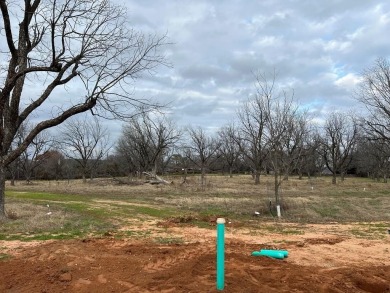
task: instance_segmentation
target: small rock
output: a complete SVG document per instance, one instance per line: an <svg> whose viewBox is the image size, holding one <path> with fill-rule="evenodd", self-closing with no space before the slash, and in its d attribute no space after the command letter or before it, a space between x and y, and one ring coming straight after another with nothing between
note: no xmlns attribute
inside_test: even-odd
<svg viewBox="0 0 390 293"><path fill-rule="evenodd" d="M72 280L72 275L68 272L66 273L64 273L59 276L59 280L64 282L68 282Z"/></svg>

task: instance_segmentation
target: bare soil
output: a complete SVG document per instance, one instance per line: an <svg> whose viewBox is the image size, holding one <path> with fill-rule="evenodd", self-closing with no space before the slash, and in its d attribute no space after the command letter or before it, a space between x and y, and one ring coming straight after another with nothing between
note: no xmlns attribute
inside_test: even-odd
<svg viewBox="0 0 390 293"><path fill-rule="evenodd" d="M158 243L152 238L138 239L117 239L110 237L60 241L30 242L4 241L0 242L1 251L11 256L0 261L0 292L171 292L216 292L216 277L215 230L171 223L164 228L168 236L182 238L184 243L174 243L168 244ZM385 235L379 239L362 239L350 236L342 236L346 225L307 225L301 235L286 235L274 233L268 233L264 235L251 235L251 231L241 228L227 227L226 234L225 292L390 292L390 235ZM283 260L251 256L251 252L264 248L288 249L289 257Z"/></svg>

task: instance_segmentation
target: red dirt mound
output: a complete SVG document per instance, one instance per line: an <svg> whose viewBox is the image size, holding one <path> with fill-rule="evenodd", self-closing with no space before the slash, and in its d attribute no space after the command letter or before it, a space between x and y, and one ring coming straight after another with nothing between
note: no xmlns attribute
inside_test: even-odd
<svg viewBox="0 0 390 293"><path fill-rule="evenodd" d="M203 243L161 245L147 242L132 242L110 239L89 239L83 240L57 241L21 249L9 259L0 261L0 292L112 292L218 292L215 288L215 246L213 242ZM390 292L390 266L358 266L327 268L315 263L311 266L297 264L290 261L250 256L251 252L258 249L258 245L235 242L227 242L226 261L225 292L379 292Z"/></svg>

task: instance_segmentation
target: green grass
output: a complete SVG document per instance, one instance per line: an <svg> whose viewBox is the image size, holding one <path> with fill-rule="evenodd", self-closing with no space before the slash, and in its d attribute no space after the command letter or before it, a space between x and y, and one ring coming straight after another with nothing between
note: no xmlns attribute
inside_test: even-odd
<svg viewBox="0 0 390 293"><path fill-rule="evenodd" d="M304 230L300 226L288 227L267 225L267 228L255 227L259 222L275 222L275 218L269 211L269 201L274 202L272 187L272 176L262 177L260 186L255 186L249 176L236 176L232 178L215 175L209 177L210 186L204 191L200 191L195 175L191 178L194 183L185 187L178 185L155 187L148 185L126 186L99 186L75 184L48 184L44 182L34 185L9 188L6 193L6 208L11 219L0 222L0 239L34 240L41 239L62 239L110 235L116 237L151 237L152 231L142 232L132 228L144 229L136 226L146 221L165 221L172 218L192 216L188 222L175 222L175 225L193 225L203 228L214 228L212 221L218 217L224 217L235 223L239 222L257 233L301 234ZM282 184L281 195L283 202L282 213L284 221L298 223L324 223L331 222L348 223L352 222L365 223L390 221L390 191L388 185L361 178L348 178L345 182L335 185L330 184L330 179L326 177L298 180L292 177ZM372 225L360 224L349 232L359 237L375 237L386 234L388 227L385 223ZM260 217L253 218L254 210L260 212ZM180 176L172 179L180 181Z"/></svg>
<svg viewBox="0 0 390 293"><path fill-rule="evenodd" d="M159 244L183 244L184 242L183 238L179 237L157 237L153 239L155 240L154 241Z"/></svg>
<svg viewBox="0 0 390 293"><path fill-rule="evenodd" d="M317 206L312 209L319 214L322 218L328 218L337 219L337 218L340 213L340 209L336 206Z"/></svg>
<svg viewBox="0 0 390 293"><path fill-rule="evenodd" d="M350 228L350 233L355 236L359 238L367 238L374 239L383 238L387 237L388 231L388 224L386 223L357 223L351 230Z"/></svg>
<svg viewBox="0 0 390 293"><path fill-rule="evenodd" d="M0 261L6 260L10 258L10 255L4 253L0 253Z"/></svg>
<svg viewBox="0 0 390 293"><path fill-rule="evenodd" d="M115 225L109 220L110 216L104 209L98 209L83 202L74 202L78 197L67 196L68 201L59 201L62 195L39 193L30 193L24 191L22 200L19 196L7 196L6 208L8 213L12 215L11 219L0 222L0 239L5 240L17 240L26 241L56 239L68 239L86 236L92 234L98 234L111 229L115 229ZM46 205L49 201L49 206Z"/></svg>
<svg viewBox="0 0 390 293"><path fill-rule="evenodd" d="M132 206L131 209L133 209L135 213L143 215L147 215L152 217L163 218L172 216L178 213L170 209L162 208L163 209L158 208L154 208L142 206Z"/></svg>
<svg viewBox="0 0 390 293"><path fill-rule="evenodd" d="M283 225L278 224L272 225L269 224L269 225L262 226L261 229L268 231L267 232L279 234L284 235L301 235L305 234L305 233L302 227L287 227Z"/></svg>
<svg viewBox="0 0 390 293"><path fill-rule="evenodd" d="M91 199L99 197L62 194L35 192L14 192L7 192L7 208L13 219L2 222L0 222L0 240L19 240L24 241L58 239L67 239L78 238L88 236L99 236L110 235L109 231L116 231L118 226L127 223L132 218L145 219L145 217L156 218L165 218L177 215L177 211L171 208L163 207L152 207L136 204L132 205L128 200L129 204L97 203ZM151 232L147 232L126 231L128 232L113 233L117 237L145 237Z"/></svg>
<svg viewBox="0 0 390 293"><path fill-rule="evenodd" d="M128 216L132 217L145 216L160 218L164 218L169 217L176 215L178 212L171 208L165 207L151 207L147 206L133 205L130 204L128 205L112 204L108 206L112 209L109 213L112 216Z"/></svg>
<svg viewBox="0 0 390 293"><path fill-rule="evenodd" d="M153 231L147 230L128 230L124 231L121 231L116 233L115 235L117 238L128 237L139 239L144 238L151 236L152 232Z"/></svg>
<svg viewBox="0 0 390 293"><path fill-rule="evenodd" d="M39 240L49 240L54 239L61 240L78 238L84 236L88 235L87 234L82 232L83 231L70 231L67 233L44 233L22 234L0 234L0 240L9 240L7 241L16 240L23 241L25 242Z"/></svg>
<svg viewBox="0 0 390 293"><path fill-rule="evenodd" d="M6 191L6 196L11 198L20 199L27 199L40 201L44 201L49 203L52 202L56 202L77 201L89 201L92 199L91 196L87 196L67 194L51 193L38 192L10 191Z"/></svg>

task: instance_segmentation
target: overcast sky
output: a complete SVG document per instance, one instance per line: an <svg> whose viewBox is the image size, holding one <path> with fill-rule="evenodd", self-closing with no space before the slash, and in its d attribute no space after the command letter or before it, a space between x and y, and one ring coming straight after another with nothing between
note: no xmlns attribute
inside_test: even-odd
<svg viewBox="0 0 390 293"><path fill-rule="evenodd" d="M180 126L191 125L204 127L212 130L220 127L232 121L239 106L254 90L254 71L272 73L274 69L278 72L278 84L294 89L296 99L305 106L310 108L313 115L318 118L333 109L346 111L358 104L351 96L359 80L359 74L379 57L389 57L390 41L388 35L390 24L390 1L342 0L315 1L311 0L269 0L255 1L245 0L219 1L127 0L129 20L135 29L147 32L167 33L172 44L166 48L167 59L172 64L172 68L160 67L155 77L146 76L135 83L137 96L151 97L163 103L171 102L170 115Z"/></svg>
<svg viewBox="0 0 390 293"><path fill-rule="evenodd" d="M363 70L371 66L378 57L390 58L390 39L388 35L390 24L390 1L348 0L216 0L212 1L200 0L113 0L117 5L127 5L129 22L134 29L141 32L162 35L167 34L170 44L164 48L166 56L172 67L159 67L154 75L145 75L135 82L135 95L139 98L151 98L161 103L170 105L166 112L178 126L201 126L212 132L233 121L239 108L255 91L254 71L270 75L274 70L278 73L277 82L279 86L293 89L297 100L319 121L331 110L347 111L359 106L353 96ZM114 138L119 137L122 121L105 121ZM37 115L45 116L45 111L54 107L50 102ZM32 85L27 94L34 93L35 89Z"/></svg>

